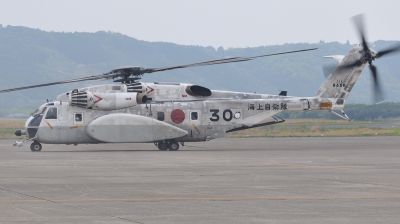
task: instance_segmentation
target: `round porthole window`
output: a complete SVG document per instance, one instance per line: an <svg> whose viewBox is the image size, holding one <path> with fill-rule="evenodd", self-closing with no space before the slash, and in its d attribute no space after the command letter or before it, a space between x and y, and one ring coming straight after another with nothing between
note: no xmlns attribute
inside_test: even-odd
<svg viewBox="0 0 400 224"><path fill-rule="evenodd" d="M236 112L234 115L235 118L238 119L241 117L241 113L240 112Z"/></svg>

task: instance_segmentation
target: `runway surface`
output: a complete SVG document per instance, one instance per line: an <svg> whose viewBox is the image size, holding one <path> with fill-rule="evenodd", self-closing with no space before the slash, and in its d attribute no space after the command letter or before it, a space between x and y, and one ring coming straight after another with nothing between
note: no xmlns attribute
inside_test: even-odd
<svg viewBox="0 0 400 224"><path fill-rule="evenodd" d="M31 152L28 144L20 148L12 147L13 140L0 140L0 223L205 223L400 223L400 137L375 137L326 138L264 138L222 139L201 143L189 143L178 151L160 151L152 144L111 144L70 146L62 145L43 145L42 152Z"/></svg>

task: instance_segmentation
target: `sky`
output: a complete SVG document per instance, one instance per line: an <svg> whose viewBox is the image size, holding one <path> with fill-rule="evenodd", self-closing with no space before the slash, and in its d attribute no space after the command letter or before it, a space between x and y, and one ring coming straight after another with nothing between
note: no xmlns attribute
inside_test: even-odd
<svg viewBox="0 0 400 224"><path fill-rule="evenodd" d="M322 40L326 42L336 41L344 43L348 40L353 44L360 42L350 18L355 15L365 13L367 40L371 42L378 40L400 40L400 29L398 25L400 18L400 1L396 0L270 0L119 0L112 1L93 0L0 0L0 23L3 27L8 25L35 28L46 31L67 32L86 32L109 31L121 33L139 40L169 42L184 45L213 46L214 48L249 47L277 45L288 43L316 43Z"/></svg>

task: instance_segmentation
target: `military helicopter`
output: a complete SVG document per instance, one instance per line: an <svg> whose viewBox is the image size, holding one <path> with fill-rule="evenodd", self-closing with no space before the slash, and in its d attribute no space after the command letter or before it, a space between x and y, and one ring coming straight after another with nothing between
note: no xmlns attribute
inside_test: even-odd
<svg viewBox="0 0 400 224"><path fill-rule="evenodd" d="M378 80L376 67L371 64L373 60L380 57L400 50L400 45L378 52L368 48L363 29L362 15L353 17L362 41L361 45L352 49L345 55L326 56L338 62L338 66L333 70L314 96L310 97L287 96L287 92L283 91L277 95L211 90L202 86L183 83L163 83L159 82L143 83L138 81L144 74L182 68L247 61L262 57L316 50L308 49L248 57L235 57L183 65L159 68L124 67L115 69L106 74L64 81L0 90L0 93L53 85L90 80L111 79L118 83L79 88L59 95L55 101L44 103L27 119L24 130L15 131L16 136L26 135L26 139L22 141L15 141L14 146L20 146L29 141L33 141L30 147L33 152L41 151L42 147L41 143L50 144L74 144L123 143L153 143L161 150L175 151L186 142L208 141L213 139L225 137L226 133L285 122L277 114L283 111L302 111L319 110L328 111L346 120L351 121L343 110L346 98L352 89L367 62L374 78L375 102L383 101L383 96Z"/></svg>

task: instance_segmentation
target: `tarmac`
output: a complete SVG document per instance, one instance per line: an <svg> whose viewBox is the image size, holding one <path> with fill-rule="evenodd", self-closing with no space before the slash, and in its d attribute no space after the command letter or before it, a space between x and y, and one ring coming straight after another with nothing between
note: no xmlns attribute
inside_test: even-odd
<svg viewBox="0 0 400 224"><path fill-rule="evenodd" d="M13 140L0 140L0 223L199 223L400 223L400 136L388 137L361 137L273 138L229 138L197 143L188 143L177 151L160 151L152 144L132 144L64 145L43 145L42 152L31 152L28 144L18 148L12 146Z"/></svg>

